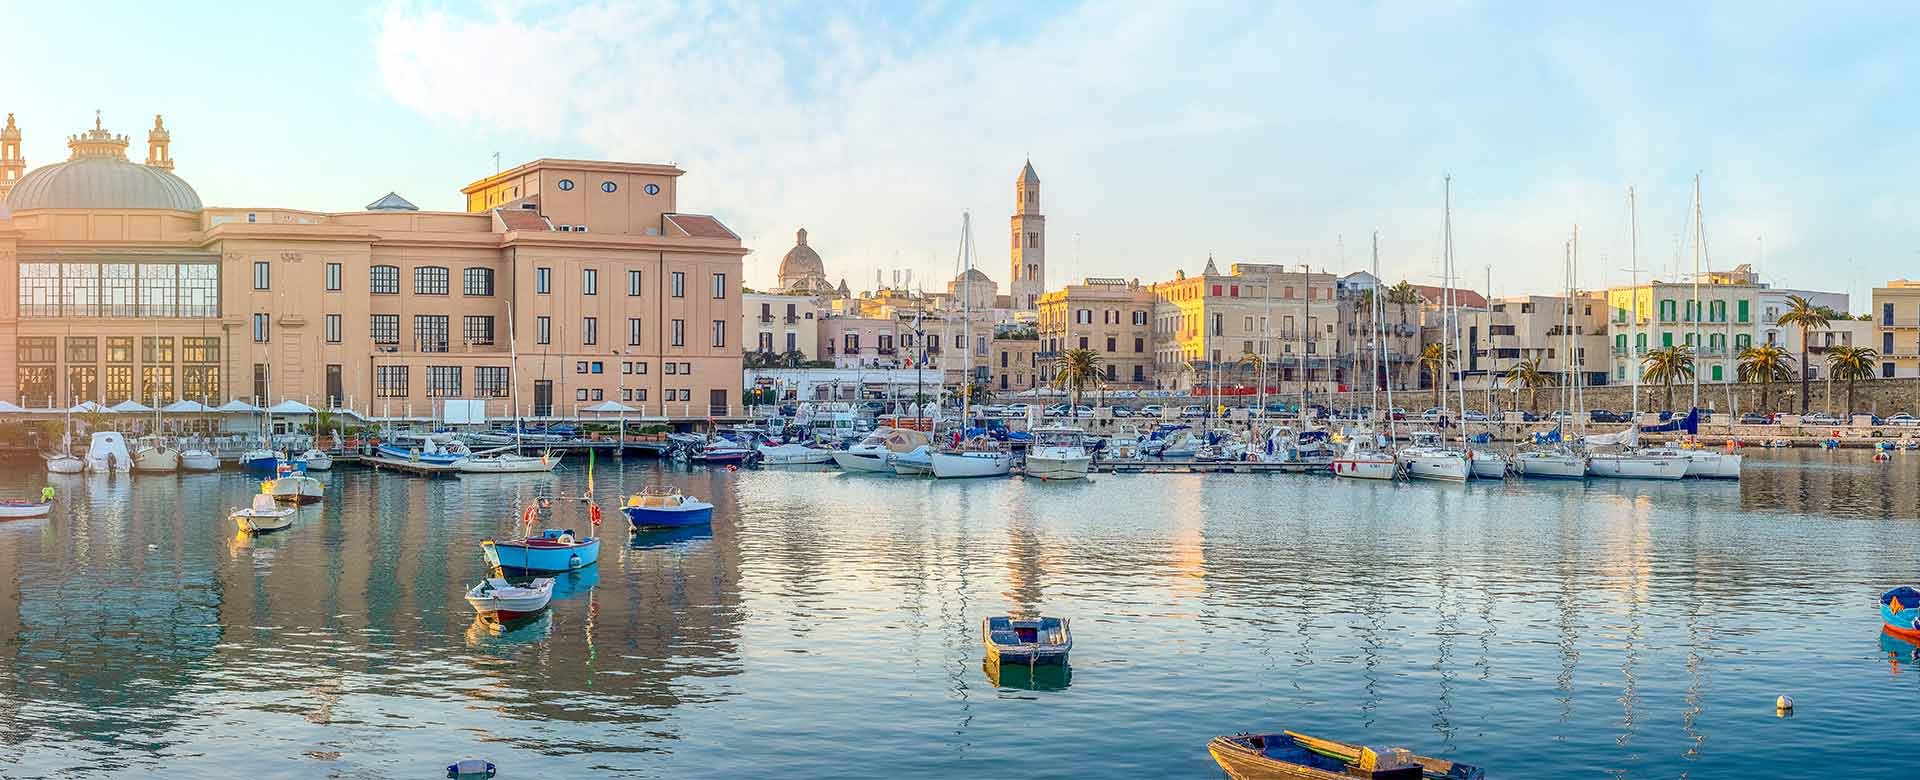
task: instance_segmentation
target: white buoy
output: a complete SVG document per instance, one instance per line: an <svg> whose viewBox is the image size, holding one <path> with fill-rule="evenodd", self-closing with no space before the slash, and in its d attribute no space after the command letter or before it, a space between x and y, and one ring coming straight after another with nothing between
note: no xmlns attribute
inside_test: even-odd
<svg viewBox="0 0 1920 780"><path fill-rule="evenodd" d="M1789 711L1793 709L1794 705L1790 696L1780 695L1776 701L1776 709L1780 711Z"/></svg>

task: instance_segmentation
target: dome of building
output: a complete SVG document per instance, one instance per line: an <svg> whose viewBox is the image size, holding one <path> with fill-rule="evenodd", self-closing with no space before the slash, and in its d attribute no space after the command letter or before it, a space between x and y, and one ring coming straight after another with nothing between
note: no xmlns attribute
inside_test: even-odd
<svg viewBox="0 0 1920 780"><path fill-rule="evenodd" d="M783 287L794 287L798 283L817 278L825 279L824 261L807 243L807 232L803 227L797 231L796 245L786 253L780 264L777 275Z"/></svg>
<svg viewBox="0 0 1920 780"><path fill-rule="evenodd" d="M37 168L21 178L7 195L6 205L15 212L39 209L159 209L197 212L203 209L199 196L184 180L161 167L134 163L126 158L127 137L111 135L97 123L94 129L68 139L72 155L68 161Z"/></svg>

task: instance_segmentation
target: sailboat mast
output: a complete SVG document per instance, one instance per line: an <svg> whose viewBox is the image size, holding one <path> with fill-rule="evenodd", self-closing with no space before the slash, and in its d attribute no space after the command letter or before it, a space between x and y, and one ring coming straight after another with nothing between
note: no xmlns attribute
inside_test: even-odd
<svg viewBox="0 0 1920 780"><path fill-rule="evenodd" d="M1700 323L1702 318L1700 289L1701 265L1701 257L1697 229L1699 222L1700 176L1696 173L1694 184L1693 200L1696 231L1695 249L1694 253L1695 265L1693 277L1693 285L1692 316L1694 328L1693 348L1697 355L1703 348ZM1691 408L1698 408L1699 404L1700 380L1698 366L1693 373Z"/></svg>
<svg viewBox="0 0 1920 780"><path fill-rule="evenodd" d="M506 318L509 332L510 358L509 389L509 400L514 418L514 442L516 454L523 454L523 433L519 408L517 401L517 385L519 378L517 367L517 336L513 311L513 301L506 301L509 314ZM622 446L624 446L624 422L621 430Z"/></svg>
<svg viewBox="0 0 1920 780"><path fill-rule="evenodd" d="M1446 240L1446 245L1448 276L1448 294L1452 301L1453 317L1452 321L1454 348L1456 355L1454 359L1457 373L1452 379L1459 407L1460 436L1463 444L1468 440L1464 416L1466 412L1464 390L1465 346L1460 318L1459 293L1454 274L1455 260L1451 229L1450 208L1450 175L1449 177Z"/></svg>
<svg viewBox="0 0 1920 780"><path fill-rule="evenodd" d="M1638 357L1638 335L1639 303L1637 245L1637 202L1635 190L1631 185L1628 191L1630 214L1630 231L1631 281L1629 305L1629 340L1627 361L1631 378L1631 397L1633 422L1638 425L1639 403L1639 382L1641 367L1635 362Z"/></svg>
<svg viewBox="0 0 1920 780"><path fill-rule="evenodd" d="M1574 404L1571 410L1576 416L1580 430L1584 433L1588 420L1584 406L1584 395L1582 391L1582 375L1583 363L1574 325L1575 319L1574 307L1578 293L1578 225L1574 224L1569 264L1569 288L1565 311L1569 322L1568 335L1570 342L1568 355L1573 371L1573 382Z"/></svg>
<svg viewBox="0 0 1920 780"><path fill-rule="evenodd" d="M962 414L960 423L963 437L970 418L971 372L971 351L970 318L971 302L970 287L972 266L970 228L970 214L963 211L963 233L961 243L963 310L962 337L963 371L960 384L962 397Z"/></svg>
<svg viewBox="0 0 1920 780"><path fill-rule="evenodd" d="M1380 279L1378 275L1379 262L1378 257L1378 234L1376 230L1373 236L1373 255L1371 272L1375 280L1374 308L1376 315L1375 331L1376 335L1376 352L1386 363L1386 405L1385 418L1388 424L1389 432L1388 442L1391 447L1397 436L1393 403L1390 353L1387 349L1384 339L1379 336L1385 331L1380 325L1380 320L1385 311L1384 304L1380 294Z"/></svg>

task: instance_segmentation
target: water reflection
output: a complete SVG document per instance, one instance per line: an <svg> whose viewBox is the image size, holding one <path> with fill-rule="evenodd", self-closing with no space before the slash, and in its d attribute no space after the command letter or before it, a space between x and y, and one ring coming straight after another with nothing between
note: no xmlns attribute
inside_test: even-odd
<svg viewBox="0 0 1920 780"><path fill-rule="evenodd" d="M1047 665L1003 664L996 658L987 657L982 659L982 668L989 683L998 688L1031 691L1058 691L1067 689L1071 685L1072 675L1071 666L1067 664Z"/></svg>

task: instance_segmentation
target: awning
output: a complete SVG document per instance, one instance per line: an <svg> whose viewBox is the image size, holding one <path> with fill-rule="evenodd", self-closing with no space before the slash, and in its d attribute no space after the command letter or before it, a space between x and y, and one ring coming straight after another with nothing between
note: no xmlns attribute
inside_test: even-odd
<svg viewBox="0 0 1920 780"><path fill-rule="evenodd" d="M614 401L609 400L597 405L584 409L585 412L598 413L611 413L634 412L639 410L624 405Z"/></svg>
<svg viewBox="0 0 1920 780"><path fill-rule="evenodd" d="M153 408L145 405L133 400L129 399L113 406L108 411L119 413L145 413L154 412Z"/></svg>
<svg viewBox="0 0 1920 780"><path fill-rule="evenodd" d="M7 401L0 400L0 413L19 413L27 411L24 408Z"/></svg>
<svg viewBox="0 0 1920 780"><path fill-rule="evenodd" d="M267 411L273 414L291 415L298 414L313 414L317 411L310 406L295 400L288 399L272 406Z"/></svg>
<svg viewBox="0 0 1920 780"><path fill-rule="evenodd" d="M162 407L161 411L168 413L200 413L209 411L209 407L197 401L187 400L181 400Z"/></svg>
<svg viewBox="0 0 1920 780"><path fill-rule="evenodd" d="M240 400L236 399L228 402L213 409L212 411L227 413L257 413L263 411L261 408Z"/></svg>
<svg viewBox="0 0 1920 780"><path fill-rule="evenodd" d="M97 412L102 413L110 413L112 410L94 401L85 401L67 410L71 413L81 414Z"/></svg>

